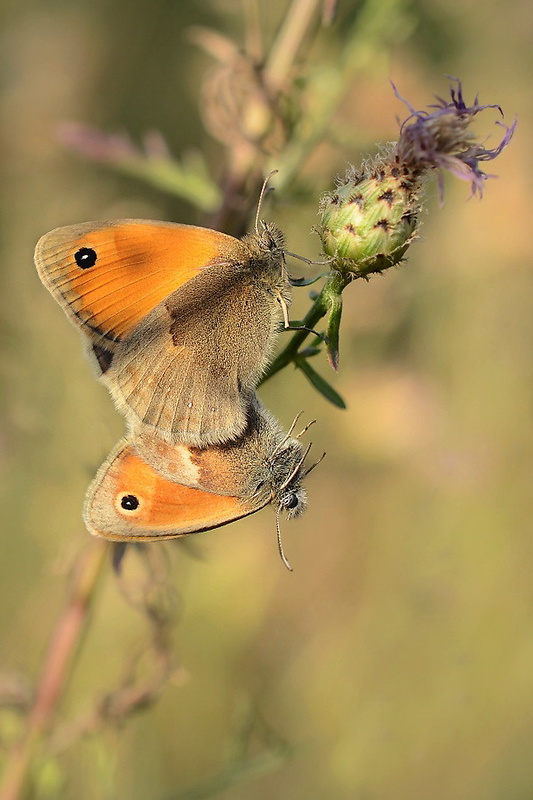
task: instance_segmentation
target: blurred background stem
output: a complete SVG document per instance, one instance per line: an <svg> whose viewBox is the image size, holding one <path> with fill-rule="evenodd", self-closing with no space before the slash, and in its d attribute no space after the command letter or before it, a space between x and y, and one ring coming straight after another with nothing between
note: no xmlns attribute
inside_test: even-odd
<svg viewBox="0 0 533 800"><path fill-rule="evenodd" d="M23 797L31 774L32 765L38 755L41 742L53 722L55 713L65 691L86 631L90 613L96 598L99 581L109 548L107 542L94 538L81 554L74 568L68 599L52 633L37 686L33 703L26 720L26 727L19 742L14 746L7 760L3 782L0 788L0 800L18 800Z"/></svg>
<svg viewBox="0 0 533 800"><path fill-rule="evenodd" d="M279 172L277 186L280 193L287 189L301 172L305 163L318 145L328 138L331 122L349 87L353 85L358 75L363 76L387 60L390 43L400 41L408 27L404 0L368 0L361 4L359 11L345 39L345 43L334 63L320 65L320 69L310 73L306 90L309 111L297 135L287 145L277 161Z"/></svg>
<svg viewBox="0 0 533 800"><path fill-rule="evenodd" d="M285 86L305 36L320 4L319 0L294 0L286 15L277 37L272 47L263 72L265 81L273 91L279 91Z"/></svg>
<svg viewBox="0 0 533 800"><path fill-rule="evenodd" d="M222 182L223 198L220 207L206 222L210 226L240 236L248 229L250 209L243 206L242 197L257 197L266 171L267 152L263 140L275 123L280 96L287 89L290 76L314 17L318 17L319 0L293 0L288 9L262 66L259 64L261 45L254 34L258 17L257 3L253 0L247 4L248 12L246 18L248 30L246 58L257 73L259 93L255 103L251 101L248 108L243 110L246 121L240 135L234 137L233 141L226 140L226 167ZM254 138L246 128L246 123L253 117ZM205 40L205 33L201 32L199 41Z"/></svg>

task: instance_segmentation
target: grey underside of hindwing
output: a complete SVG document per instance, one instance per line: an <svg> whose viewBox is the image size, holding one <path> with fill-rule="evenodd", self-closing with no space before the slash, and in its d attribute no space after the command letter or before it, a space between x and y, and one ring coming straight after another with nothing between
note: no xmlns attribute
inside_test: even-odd
<svg viewBox="0 0 533 800"><path fill-rule="evenodd" d="M208 292L199 277L177 291L157 307L137 326L132 335L118 345L109 367L102 377L121 410L158 432L166 440L199 446L226 441L241 434L246 424L246 411L249 393L255 386L267 360L275 326L275 302L261 287L249 282L245 274L239 282L223 272L218 281L209 276Z"/></svg>

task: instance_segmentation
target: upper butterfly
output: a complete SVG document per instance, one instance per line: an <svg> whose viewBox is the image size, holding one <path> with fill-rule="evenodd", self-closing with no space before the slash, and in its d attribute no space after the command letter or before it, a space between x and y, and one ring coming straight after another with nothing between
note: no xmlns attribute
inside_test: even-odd
<svg viewBox="0 0 533 800"><path fill-rule="evenodd" d="M272 224L262 224L261 230L240 240L212 229L160 221L119 220L90 222L56 229L39 239L34 258L40 278L84 336L99 376L133 428L142 423L169 442L203 447L233 439L244 432L250 396L267 365L282 313L287 326L290 285L284 257L284 234Z"/></svg>

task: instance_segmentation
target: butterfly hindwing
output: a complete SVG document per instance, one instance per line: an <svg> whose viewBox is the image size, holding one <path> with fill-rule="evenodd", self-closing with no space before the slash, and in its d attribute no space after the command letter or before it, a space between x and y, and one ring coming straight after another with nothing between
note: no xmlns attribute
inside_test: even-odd
<svg viewBox="0 0 533 800"><path fill-rule="evenodd" d="M161 304L142 321L128 340L118 345L110 366L102 378L122 411L152 429L169 442L182 442L199 446L227 441L241 434L245 427L249 394L259 378L268 357L276 321L261 287L254 284L246 268L240 265L220 264L193 279Z"/></svg>
<svg viewBox="0 0 533 800"><path fill-rule="evenodd" d="M232 496L215 494L166 479L137 455L129 443L124 440L119 443L99 470L88 491L84 512L84 520L90 532L108 539L123 541L152 541L178 537L215 528L255 512L260 507Z"/></svg>

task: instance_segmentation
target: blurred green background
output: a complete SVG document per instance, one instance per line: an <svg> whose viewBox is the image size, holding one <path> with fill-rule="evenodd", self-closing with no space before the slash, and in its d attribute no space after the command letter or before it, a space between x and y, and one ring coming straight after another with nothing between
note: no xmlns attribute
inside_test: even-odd
<svg viewBox="0 0 533 800"><path fill-rule="evenodd" d="M248 709L294 749L292 757L220 787L220 797L412 800L524 798L533 796L533 494L530 487L533 456L533 277L531 233L531 186L533 6L524 0L508 5L492 0L404 0L399 26L356 74L336 117L345 145L320 145L299 178L313 192L274 210L293 251L317 258L319 241L311 235L318 197L347 162L397 136L396 117L406 114L389 86L389 77L417 108L448 92L446 74L462 77L466 98L502 104L508 123L519 113L518 131L509 149L486 170L500 177L487 183L484 200L468 200L468 186L450 178L442 209L432 183L420 241L412 247L408 266L346 290L339 375L332 376L324 359L313 362L347 400L347 411L332 408L290 368L265 385L260 394L286 427L300 408L318 420L311 439L328 457L308 479L310 507L303 519L283 526L285 549L296 571L289 575L277 557L272 509L197 539L187 549L167 546L178 611L173 645L181 668L154 707L126 722L60 749L41 769L38 797L167 799L223 774ZM0 490L2 517L0 632L2 686L20 676L33 683L68 586L69 565L88 540L80 516L86 485L122 430L122 422L82 356L79 337L39 281L31 259L36 238L53 227L83 220L124 216L199 221L191 206L85 161L61 147L55 131L61 122L74 120L139 137L148 129L160 129L176 154L200 145L216 175L221 150L203 130L198 97L210 61L189 40L190 25L207 25L239 40L243 29L242 4L236 0L55 0L3 1L1 40L1 367ZM97 696L120 682L128 660L147 636L146 621L126 604L108 570L93 610L92 625L60 710L58 725L91 712ZM269 0L260 11L267 41L287 8L284 0ZM22 729L19 715L0 711L1 745L10 746ZM316 61L335 59L343 25L327 31ZM347 16L359 3L341 0L338 11ZM499 136L491 121L480 121L482 132ZM306 290L300 290L296 308L306 308ZM269 748L256 740L251 757Z"/></svg>

